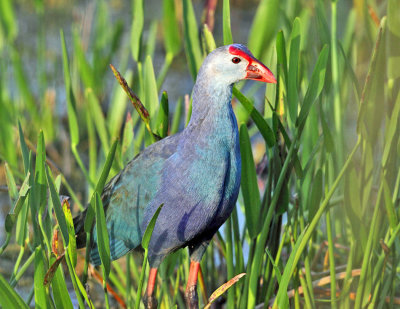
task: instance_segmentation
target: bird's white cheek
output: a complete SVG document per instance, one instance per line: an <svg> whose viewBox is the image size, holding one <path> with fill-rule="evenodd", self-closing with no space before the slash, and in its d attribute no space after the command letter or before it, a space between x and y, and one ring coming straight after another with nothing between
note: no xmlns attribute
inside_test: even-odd
<svg viewBox="0 0 400 309"><path fill-rule="evenodd" d="M241 69L237 75L237 81L244 80L246 77L246 72L244 68L242 71Z"/></svg>

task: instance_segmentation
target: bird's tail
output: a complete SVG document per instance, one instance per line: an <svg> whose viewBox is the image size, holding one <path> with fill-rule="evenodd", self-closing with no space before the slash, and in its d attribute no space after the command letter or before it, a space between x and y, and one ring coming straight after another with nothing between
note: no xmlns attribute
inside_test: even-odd
<svg viewBox="0 0 400 309"><path fill-rule="evenodd" d="M85 209L85 210L77 215L73 220L75 232L77 249L84 248L86 245L86 233L84 229L84 225L86 217L87 209Z"/></svg>

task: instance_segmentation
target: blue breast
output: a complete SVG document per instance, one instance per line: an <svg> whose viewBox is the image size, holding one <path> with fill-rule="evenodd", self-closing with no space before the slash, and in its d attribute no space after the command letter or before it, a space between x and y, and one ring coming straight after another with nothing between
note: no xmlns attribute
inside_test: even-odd
<svg viewBox="0 0 400 309"><path fill-rule="evenodd" d="M170 252L187 245L195 239L210 238L225 221L233 210L239 192L241 167L237 124L231 106L227 104L224 108L220 108L214 117L206 117L186 128L181 137L177 152L166 161L163 169L160 189L150 204L147 208L142 226L146 226L160 204L165 204L158 218L149 247L149 263L155 266Z"/></svg>

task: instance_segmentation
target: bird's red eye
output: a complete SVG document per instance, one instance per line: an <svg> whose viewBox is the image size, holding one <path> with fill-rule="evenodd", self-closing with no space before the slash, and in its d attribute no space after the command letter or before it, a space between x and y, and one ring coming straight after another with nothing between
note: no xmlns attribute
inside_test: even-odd
<svg viewBox="0 0 400 309"><path fill-rule="evenodd" d="M237 57L233 57L235 58L232 58L232 62L235 64L239 64L237 63L241 62L241 59Z"/></svg>

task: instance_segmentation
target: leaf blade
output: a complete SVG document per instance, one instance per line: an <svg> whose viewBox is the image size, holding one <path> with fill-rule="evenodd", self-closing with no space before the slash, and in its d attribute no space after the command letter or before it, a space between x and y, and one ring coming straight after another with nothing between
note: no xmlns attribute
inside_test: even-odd
<svg viewBox="0 0 400 309"><path fill-rule="evenodd" d="M46 175L48 186L49 186L51 199L53 203L53 208L55 212L58 223L62 234L64 245L66 247L68 246L69 242L69 235L68 230L59 196L56 189L49 167L47 165L46 171Z"/></svg>
<svg viewBox="0 0 400 309"><path fill-rule="evenodd" d="M242 161L242 166L241 187L245 208L246 225L249 232L250 238L254 239L258 235L259 229L260 199L260 193L258 187L257 178L250 139L246 125L242 124L240 127L239 137L240 143L240 149Z"/></svg>
<svg viewBox="0 0 400 309"><path fill-rule="evenodd" d="M157 209L154 214L147 227L143 235L142 242L142 246L146 251L148 248L148 246L150 242L151 236L155 226L156 222L157 219L164 205L165 204L161 204Z"/></svg>
<svg viewBox="0 0 400 309"><path fill-rule="evenodd" d="M4 278L1 273L0 276L0 303L3 307L4 308L24 308L28 309L29 307Z"/></svg>
<svg viewBox="0 0 400 309"><path fill-rule="evenodd" d="M104 273L106 277L106 281L110 272L110 248L108 232L105 217L103 206L99 193L95 191L95 202L96 220L97 242L99 254L102 264L104 268Z"/></svg>
<svg viewBox="0 0 400 309"><path fill-rule="evenodd" d="M297 127L303 126L306 119L310 110L312 105L317 98L320 94L323 88L325 80L325 76L327 64L329 53L329 48L326 44L322 49L320 53L313 71L310 82L301 107L300 113L297 119L296 124Z"/></svg>

